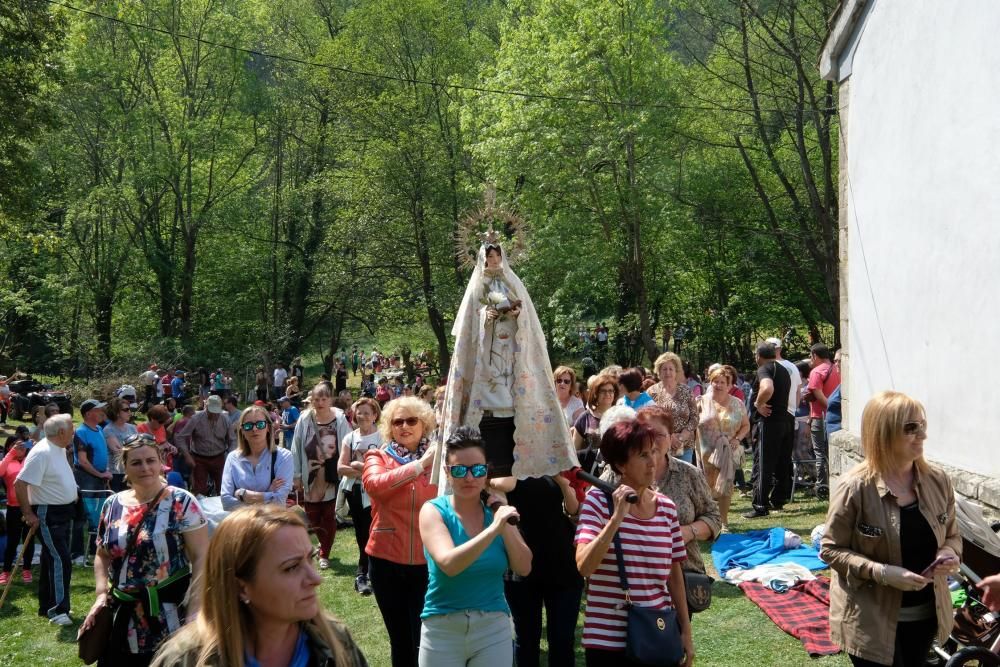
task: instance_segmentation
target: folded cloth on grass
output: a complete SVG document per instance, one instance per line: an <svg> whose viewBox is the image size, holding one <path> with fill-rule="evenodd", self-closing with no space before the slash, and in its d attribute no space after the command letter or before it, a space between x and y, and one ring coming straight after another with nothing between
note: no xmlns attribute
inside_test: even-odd
<svg viewBox="0 0 1000 667"><path fill-rule="evenodd" d="M785 529L780 526L770 529L750 531L745 533L733 533L721 535L712 546L712 556L716 569L724 578L728 569L737 568L748 569L768 563L796 563L810 570L821 570L829 567L818 556L816 550L804 545L790 549L785 549Z"/></svg>
<svg viewBox="0 0 1000 667"><path fill-rule="evenodd" d="M770 586L772 582L777 582L787 587L791 587L803 582L810 581L816 578L808 569L796 563L770 563L746 570L739 568L731 568L726 573L725 581L732 584L738 584L744 582L753 582L760 583L766 586Z"/></svg>
<svg viewBox="0 0 1000 667"><path fill-rule="evenodd" d="M821 576L814 580L798 584L783 593L779 593L764 585L752 582L739 583L739 588L783 631L801 641L806 651L812 656L837 654L842 649L830 639L829 614L829 578Z"/></svg>

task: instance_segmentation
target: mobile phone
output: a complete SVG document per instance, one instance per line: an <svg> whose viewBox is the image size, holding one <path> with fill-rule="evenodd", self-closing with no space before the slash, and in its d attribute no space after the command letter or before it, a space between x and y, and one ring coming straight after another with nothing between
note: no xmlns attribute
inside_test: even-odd
<svg viewBox="0 0 1000 667"><path fill-rule="evenodd" d="M934 569L940 565L951 560L953 558L950 556L941 556L936 559L922 571L920 576L926 577L932 574Z"/></svg>

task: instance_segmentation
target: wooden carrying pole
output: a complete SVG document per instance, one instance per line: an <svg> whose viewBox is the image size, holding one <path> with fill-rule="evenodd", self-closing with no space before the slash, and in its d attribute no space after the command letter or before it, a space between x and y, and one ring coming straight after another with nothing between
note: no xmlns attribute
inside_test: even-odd
<svg viewBox="0 0 1000 667"><path fill-rule="evenodd" d="M27 547L28 542L32 539L36 531L37 525L31 527L19 551L15 557L15 564L17 559L21 557ZM14 578L12 575L8 580L0 597L0 608L1 610L5 601Z"/></svg>

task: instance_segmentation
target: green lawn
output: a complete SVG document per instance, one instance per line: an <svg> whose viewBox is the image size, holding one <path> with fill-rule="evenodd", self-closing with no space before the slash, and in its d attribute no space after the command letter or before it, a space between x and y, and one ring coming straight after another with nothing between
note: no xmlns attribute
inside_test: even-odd
<svg viewBox="0 0 1000 667"><path fill-rule="evenodd" d="M717 581L714 590L715 596L711 609L695 617L694 629L698 666L732 667L736 665L841 667L850 664L844 656L811 659L798 641L782 632L734 587ZM76 627L56 628L35 615L36 606L34 586L20 585L19 581L12 586L7 602L0 612L0 665L79 665L74 644ZM336 539L330 570L325 573L322 597L327 608L345 621L373 667L389 666L388 642L373 597L362 598L352 590L357 555L352 529L347 528ZM736 497L731 515L731 529L737 531L781 525L797 532L806 540L812 527L824 520L826 504L803 498L765 520L747 521L739 515L748 508L748 500ZM93 598L93 577L90 571L76 567L72 587L74 618L79 621L89 608ZM579 650L578 664L583 665L583 653Z"/></svg>

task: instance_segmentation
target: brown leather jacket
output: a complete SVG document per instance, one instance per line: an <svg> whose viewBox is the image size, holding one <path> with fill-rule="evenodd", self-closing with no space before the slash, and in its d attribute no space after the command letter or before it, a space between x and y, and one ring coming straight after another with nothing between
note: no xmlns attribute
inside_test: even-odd
<svg viewBox="0 0 1000 667"><path fill-rule="evenodd" d="M363 487L371 498L372 521L370 537L365 550L369 555L401 564L414 565L426 564L419 528L419 513L423 503L437 496L437 486L430 483L430 471L425 471L419 461L402 465L383 450L379 449L366 451L362 476Z"/></svg>
<svg viewBox="0 0 1000 667"><path fill-rule="evenodd" d="M831 498L820 556L833 570L830 600L831 639L839 644L848 654L883 664L893 664L896 629L902 594L898 589L876 583L883 564L901 566L900 527L900 508L880 476L871 482L861 477L859 465L842 478ZM915 490L921 512L936 536L939 549L948 546L961 558L962 544L956 522L954 493L950 480L943 471L930 465L928 472L922 475L915 473ZM953 627L952 603L945 576L936 576L934 582L938 627L937 639L943 642Z"/></svg>

